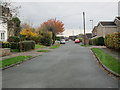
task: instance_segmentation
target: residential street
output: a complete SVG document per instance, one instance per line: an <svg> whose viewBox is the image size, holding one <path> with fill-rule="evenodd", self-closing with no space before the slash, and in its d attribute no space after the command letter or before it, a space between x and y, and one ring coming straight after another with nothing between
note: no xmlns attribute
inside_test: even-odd
<svg viewBox="0 0 120 90"><path fill-rule="evenodd" d="M75 42L68 42L64 45L63 45L60 47L51 51L51 52L46 53L41 56L37 57L32 60L25 62L24 63L14 67L7 69L3 71L3 80L2 85L3 83L3 88L118 88L118 83L117 79L114 78L109 75L99 67L100 66L96 63L96 59L93 55L89 48L86 48L74 43Z"/></svg>

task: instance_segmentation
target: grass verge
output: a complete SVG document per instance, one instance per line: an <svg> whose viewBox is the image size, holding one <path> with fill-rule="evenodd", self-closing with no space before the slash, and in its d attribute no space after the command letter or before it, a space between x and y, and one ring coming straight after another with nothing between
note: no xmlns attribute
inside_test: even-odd
<svg viewBox="0 0 120 90"><path fill-rule="evenodd" d="M93 45L91 45L82 45L80 46L89 47Z"/></svg>
<svg viewBox="0 0 120 90"><path fill-rule="evenodd" d="M49 50L39 50L36 52L49 52Z"/></svg>
<svg viewBox="0 0 120 90"><path fill-rule="evenodd" d="M49 48L51 49L55 49L61 46L59 45L61 44L56 44L58 45L55 45Z"/></svg>
<svg viewBox="0 0 120 90"><path fill-rule="evenodd" d="M11 49L11 52L21 52L17 49Z"/></svg>
<svg viewBox="0 0 120 90"><path fill-rule="evenodd" d="M35 49L44 48L45 46L44 45L36 44L35 47Z"/></svg>
<svg viewBox="0 0 120 90"><path fill-rule="evenodd" d="M3 68L9 66L13 64L15 64L19 62L25 61L27 59L31 58L33 56L17 56L15 57L14 57L0 61L0 68Z"/></svg>
<svg viewBox="0 0 120 90"><path fill-rule="evenodd" d="M102 63L103 64L110 69L115 72L119 74L120 76L120 69L119 71L120 66L120 62L118 61L114 58L108 54L103 51L102 49L97 48L93 48L91 49L95 54L96 52L97 57L99 58Z"/></svg>

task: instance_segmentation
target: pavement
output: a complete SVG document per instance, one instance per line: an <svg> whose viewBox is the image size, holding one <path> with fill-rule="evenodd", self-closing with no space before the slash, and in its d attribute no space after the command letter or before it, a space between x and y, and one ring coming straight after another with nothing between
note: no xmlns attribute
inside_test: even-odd
<svg viewBox="0 0 120 90"><path fill-rule="evenodd" d="M96 61L96 59L88 47L83 47L78 44L76 44L73 42L67 42L66 44L56 49L51 51L52 52L45 53L41 56L39 56L29 61L23 63L14 67L8 68L10 69L3 70L2 75L3 75L2 80L2 84L3 88L118 88L118 80L115 78L109 75L104 71L100 68Z"/></svg>
<svg viewBox="0 0 120 90"><path fill-rule="evenodd" d="M26 56L24 55L29 56L35 57L43 54L43 52L36 52L39 50L43 50L41 49L48 50L49 50L49 47L45 47L41 48L29 51L23 52L14 52L7 56L2 57L2 59L0 60L2 60L14 57L19 56Z"/></svg>

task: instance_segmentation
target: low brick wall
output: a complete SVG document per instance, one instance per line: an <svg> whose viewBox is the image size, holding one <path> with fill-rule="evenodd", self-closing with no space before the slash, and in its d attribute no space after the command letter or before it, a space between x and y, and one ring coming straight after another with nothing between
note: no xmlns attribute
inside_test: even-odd
<svg viewBox="0 0 120 90"><path fill-rule="evenodd" d="M0 48L0 56L5 56L10 55L10 48Z"/></svg>

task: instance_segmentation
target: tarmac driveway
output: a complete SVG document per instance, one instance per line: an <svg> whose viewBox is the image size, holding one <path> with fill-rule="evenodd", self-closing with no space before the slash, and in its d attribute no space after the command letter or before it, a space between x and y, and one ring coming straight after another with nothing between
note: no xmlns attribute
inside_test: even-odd
<svg viewBox="0 0 120 90"><path fill-rule="evenodd" d="M33 59L17 66L7 69L3 71L3 88L118 88L118 80L112 77L102 70L96 62L96 60L92 53L91 53L89 48L81 47L80 45L76 44L73 43L75 42L67 42L67 44L63 45L57 49L51 51Z"/></svg>

